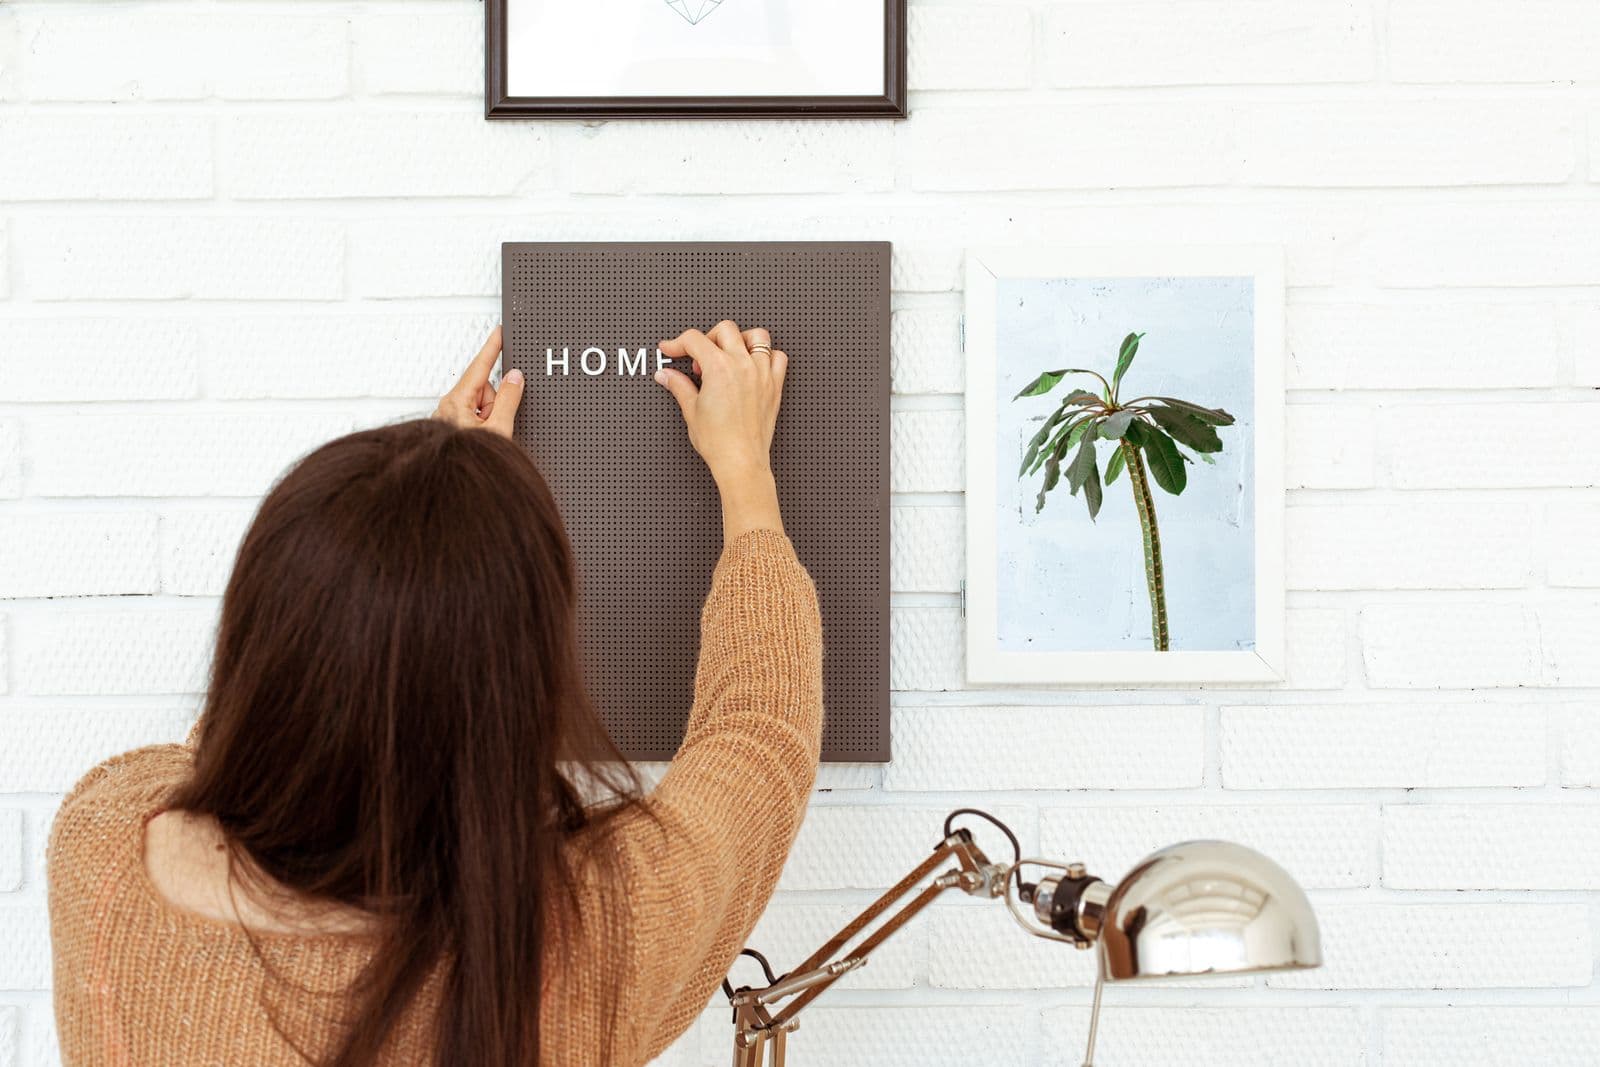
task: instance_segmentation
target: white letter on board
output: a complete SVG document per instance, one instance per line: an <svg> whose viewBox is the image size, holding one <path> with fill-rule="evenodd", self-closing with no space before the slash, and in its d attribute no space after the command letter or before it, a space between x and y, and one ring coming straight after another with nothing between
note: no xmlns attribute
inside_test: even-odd
<svg viewBox="0 0 1600 1067"><path fill-rule="evenodd" d="M591 347L584 350L580 356L581 368L586 375L595 376L604 373L607 358L606 353L600 349ZM590 369L590 358L591 354L599 357L600 362L598 368Z"/></svg>
<svg viewBox="0 0 1600 1067"><path fill-rule="evenodd" d="M647 349L643 347L638 349L635 357L630 357L626 347L619 347L619 360L618 375L644 375L647 353Z"/></svg>
<svg viewBox="0 0 1600 1067"><path fill-rule="evenodd" d="M670 360L662 352L658 347L655 355L656 365L656 370L659 371L665 369L669 366Z"/></svg>
<svg viewBox="0 0 1600 1067"><path fill-rule="evenodd" d="M569 373L569 350L565 348L559 361L555 359L552 348L547 347L546 366L546 372L547 376L553 375L555 366L558 362L561 367L561 372L564 376Z"/></svg>

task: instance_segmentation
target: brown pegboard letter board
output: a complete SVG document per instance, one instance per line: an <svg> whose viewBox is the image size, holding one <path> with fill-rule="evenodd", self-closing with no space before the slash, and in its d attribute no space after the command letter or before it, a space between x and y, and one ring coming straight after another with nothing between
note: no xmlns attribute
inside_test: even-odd
<svg viewBox="0 0 1600 1067"><path fill-rule="evenodd" d="M885 243L509 243L503 246L504 369L521 368L528 382L515 437L539 465L562 510L576 552L581 582L580 622L590 691L623 752L635 759L670 759L680 743L692 697L701 608L722 543L717 493L669 394L652 381L656 343L689 327L706 329L722 318L769 329L790 360L772 456L786 528L819 591L824 626L825 760L886 761L889 756L889 245ZM643 373L618 374L620 348L649 350ZM547 373L546 349L569 350L569 373ZM581 352L598 347L606 356L601 374L584 374Z"/></svg>

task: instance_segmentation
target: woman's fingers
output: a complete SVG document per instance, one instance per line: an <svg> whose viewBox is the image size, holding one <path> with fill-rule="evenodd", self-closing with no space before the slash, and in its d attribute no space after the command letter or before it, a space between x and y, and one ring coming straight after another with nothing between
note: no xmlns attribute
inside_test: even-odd
<svg viewBox="0 0 1600 1067"><path fill-rule="evenodd" d="M709 337L717 346L731 358L745 357L749 355L740 330L734 322L725 319L716 324L710 332Z"/></svg>
<svg viewBox="0 0 1600 1067"><path fill-rule="evenodd" d="M692 426L698 397L698 391L691 380L682 372L669 368L663 368L655 373L655 380L669 391L678 404L686 422Z"/></svg>
<svg viewBox="0 0 1600 1067"><path fill-rule="evenodd" d="M674 361L691 358L683 334L676 338L659 342L658 349L661 354ZM692 362L695 375L701 374L698 362Z"/></svg>
<svg viewBox="0 0 1600 1067"><path fill-rule="evenodd" d="M478 398L482 389L487 385L494 366L501 354L503 334L501 326L497 325L491 332L481 349L469 364L452 392L470 402Z"/></svg>
<svg viewBox="0 0 1600 1067"><path fill-rule="evenodd" d="M707 333L696 330L686 330L676 338L661 342L659 348L662 354L672 360L692 359L696 373L703 376L709 367L713 374L750 367L769 372L774 371L776 357L781 354L773 350L770 332L762 328L742 330L732 320L722 320ZM685 380L684 384L693 389L693 383ZM658 377L664 386L668 383Z"/></svg>
<svg viewBox="0 0 1600 1067"><path fill-rule="evenodd" d="M508 438L512 436L516 416L524 392L524 378L521 370L513 369L506 372L497 390L490 382L492 371L502 352L502 329L497 325L459 380L441 400L435 412L435 417L461 429L485 428Z"/></svg>
<svg viewBox="0 0 1600 1067"><path fill-rule="evenodd" d="M785 377L788 359L787 354L780 350L774 350L771 359L772 374L774 383L781 392Z"/></svg>
<svg viewBox="0 0 1600 1067"><path fill-rule="evenodd" d="M698 330L690 329L681 334L678 340L682 345L682 351L677 356L686 355L693 358L698 365L699 373L704 374L708 368L714 368L720 372L731 368L733 364L730 355L706 334ZM667 355L674 356L674 352L663 350Z"/></svg>
<svg viewBox="0 0 1600 1067"><path fill-rule="evenodd" d="M764 328L754 328L742 331L742 341L759 367L770 371L774 354L771 334Z"/></svg>
<svg viewBox="0 0 1600 1067"><path fill-rule="evenodd" d="M513 435L514 423L524 392L524 376L520 370L512 369L505 374L497 391L491 391L491 401L489 406L480 409L484 427L509 438Z"/></svg>

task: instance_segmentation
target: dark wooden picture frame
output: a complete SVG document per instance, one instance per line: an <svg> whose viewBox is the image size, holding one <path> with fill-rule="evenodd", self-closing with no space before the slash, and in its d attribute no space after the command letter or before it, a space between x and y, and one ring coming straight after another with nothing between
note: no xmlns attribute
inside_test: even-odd
<svg viewBox="0 0 1600 1067"><path fill-rule="evenodd" d="M507 0L484 0L486 35L486 119L566 118L571 119L738 117L856 117L903 118L907 115L906 46L906 0L883 0L885 25L884 84L882 94L854 96L715 96L513 97L508 93L507 24Z"/></svg>

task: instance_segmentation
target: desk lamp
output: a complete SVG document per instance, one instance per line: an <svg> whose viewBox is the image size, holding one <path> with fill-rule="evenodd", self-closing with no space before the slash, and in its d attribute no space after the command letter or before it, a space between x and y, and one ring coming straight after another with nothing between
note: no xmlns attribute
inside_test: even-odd
<svg viewBox="0 0 1600 1067"><path fill-rule="evenodd" d="M978 809L957 809L945 819L943 838L928 857L793 970L779 977L759 951L744 950L761 964L767 984L760 988L723 986L732 1006L735 1031L733 1067L777 1067L785 1067L788 1035L797 1028L797 1015L843 975L864 965L872 952L943 892L956 888L975 898L1003 899L1017 923L1029 934L1099 954L1084 1067L1093 1067L1103 984L1110 982L1248 974L1314 968L1322 963L1318 924L1305 894L1288 873L1264 855L1234 843L1202 840L1176 844L1151 853L1113 886L1088 873L1084 864L1022 858L1017 836L1001 821ZM1003 831L1014 852L1011 864L991 862L975 843L971 831L954 825L963 814L985 819ZM885 919L888 909L909 895L909 901ZM934 875L947 860L955 865Z"/></svg>

